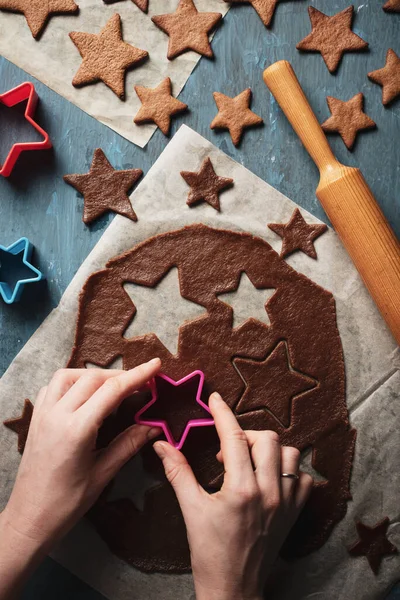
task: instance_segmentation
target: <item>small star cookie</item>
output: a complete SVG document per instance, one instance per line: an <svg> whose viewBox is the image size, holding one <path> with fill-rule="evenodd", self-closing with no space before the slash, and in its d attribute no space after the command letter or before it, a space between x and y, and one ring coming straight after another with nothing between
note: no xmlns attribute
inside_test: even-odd
<svg viewBox="0 0 400 600"><path fill-rule="evenodd" d="M135 90L142 104L138 112L134 118L134 122L139 125L144 123L153 122L160 128L164 135L168 135L170 128L172 115L173 116L187 109L187 105L172 96L171 80L168 76L155 88L147 88L143 86L135 86Z"/></svg>
<svg viewBox="0 0 400 600"><path fill-rule="evenodd" d="M313 242L328 229L325 224L308 224L304 219L299 209L296 207L288 223L284 224L276 224L274 223L268 224L268 227L282 238L283 242L280 257L284 258L295 251L300 250L313 259L317 259L317 254L315 250Z"/></svg>
<svg viewBox="0 0 400 600"><path fill-rule="evenodd" d="M353 146L358 132L366 129L370 129L376 127L375 123L367 114L363 112L363 103L364 97L362 93L358 93L346 102L333 97L328 96L327 99L328 106L332 114L322 125L322 129L326 132L338 132L342 138L349 151Z"/></svg>
<svg viewBox="0 0 400 600"><path fill-rule="evenodd" d="M247 88L237 96L233 98L218 92L214 92L213 96L219 112L217 114L210 126L211 129L221 128L228 129L232 140L235 146L238 146L242 137L245 128L263 123L263 119L249 109L252 94L251 89Z"/></svg>
<svg viewBox="0 0 400 600"><path fill-rule="evenodd" d="M382 86L382 101L383 105L387 105L398 96L400 95L400 59L392 49L388 49L386 57L386 62L383 68L368 73L368 78L372 81Z"/></svg>
<svg viewBox="0 0 400 600"><path fill-rule="evenodd" d="M396 12L400 13L400 0L386 0L388 1L384 4L383 9L387 12Z"/></svg>
<svg viewBox="0 0 400 600"><path fill-rule="evenodd" d="M47 22L51 16L59 14L73 14L78 12L79 8L77 4L72 0L0 0L0 10L4 10L14 12L23 13L34 38L37 39L42 32Z"/></svg>
<svg viewBox="0 0 400 600"><path fill-rule="evenodd" d="M383 557L389 555L397 553L397 548L387 538L387 530L390 522L388 516L373 526L368 526L360 521L356 522L356 527L359 538L348 550L349 554L353 556L365 556L371 568L375 575L378 573Z"/></svg>
<svg viewBox="0 0 400 600"><path fill-rule="evenodd" d="M25 399L23 411L20 417L15 418L4 421L3 424L8 428L18 434L18 452L22 455L24 450L34 409L33 405L29 399Z"/></svg>
<svg viewBox="0 0 400 600"><path fill-rule="evenodd" d="M146 13L148 10L148 6L149 0L132 0L133 3L141 10ZM107 4L112 4L119 1L121 0L102 0Z"/></svg>
<svg viewBox="0 0 400 600"><path fill-rule="evenodd" d="M187 203L190 207L199 202L204 201L218 211L220 211L220 205L219 196L220 192L229 187L233 184L233 179L217 176L213 167L211 160L208 156L203 162L198 172L194 172L182 171L180 174L186 182L191 188L188 195Z"/></svg>

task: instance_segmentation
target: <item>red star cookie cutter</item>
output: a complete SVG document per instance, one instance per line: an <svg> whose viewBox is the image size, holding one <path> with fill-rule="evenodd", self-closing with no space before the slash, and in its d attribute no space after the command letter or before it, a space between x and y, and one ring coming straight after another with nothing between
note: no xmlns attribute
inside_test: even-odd
<svg viewBox="0 0 400 600"><path fill-rule="evenodd" d="M38 100L38 96L33 84L30 82L26 82L0 95L0 103L8 107L14 106L26 100L25 118L44 139L39 142L23 142L14 144L0 169L0 175L7 177L10 175L19 156L24 151L49 149L53 146L47 133L35 122L33 118Z"/></svg>

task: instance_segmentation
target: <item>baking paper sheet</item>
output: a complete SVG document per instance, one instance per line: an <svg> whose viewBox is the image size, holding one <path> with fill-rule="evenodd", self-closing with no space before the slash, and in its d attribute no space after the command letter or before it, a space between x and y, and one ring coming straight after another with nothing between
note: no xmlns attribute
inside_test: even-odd
<svg viewBox="0 0 400 600"><path fill-rule="evenodd" d="M400 575L400 556L385 557L378 576L374 576L365 558L354 559L348 556L346 547L357 539L354 521L357 517L372 525L387 515L391 521L388 537L400 548L399 500L400 490L398 429L400 424L400 352L335 233L330 230L314 242L319 257L316 262L299 251L287 259L293 267L332 292L336 300L339 329L344 349L347 380L347 400L352 424L358 431L351 487L353 498L349 503L346 517L334 530L329 540L321 550L301 560L280 567L284 571L272 598L286 600L320 598L324 600L381 599ZM76 319L78 294L86 278L94 271L102 268L109 259L153 235L197 222L238 231L248 231L265 239L279 252L281 239L266 227L267 222L286 222L297 205L227 156L188 127L183 125L130 198L140 220L136 224L117 215L67 288L58 308L53 311L13 362L0 382L0 419L20 414L24 397L34 398L37 391L57 368L65 366L72 347ZM191 576L144 574L128 566L111 554L89 524L82 521L55 552L56 559L111 600L153 600L157 598L183 600L194 599ZM204 203L190 210L185 203L188 187L180 175L181 170L196 171L206 156L210 157L218 175L234 178L234 186L221 195L221 214ZM0 426L0 508L7 502L19 460L14 433ZM151 484L142 477L140 460L134 460L129 466L132 489L128 491L138 505L142 505L144 489ZM153 322L168 318L168 295L157 314L150 314L143 330L151 331ZM316 218L302 210L307 222L319 222ZM126 495L127 490L117 489L116 494ZM251 309L251 297L245 300Z"/></svg>
<svg viewBox="0 0 400 600"><path fill-rule="evenodd" d="M148 14L143 13L131 0L124 0L107 5L101 0L76 0L80 8L78 15L52 16L38 41L33 38L24 16L20 14L0 11L0 54L118 133L127 139L142 147L146 145L156 128L153 124L137 126L132 121L141 104L134 90L135 84L154 88L167 76L171 77L174 97L179 94L200 57L197 53L188 52L170 62L167 57L168 36L154 25L150 19L154 15L175 12L179 0L150 0ZM99 33L111 16L116 13L121 15L123 36L126 42L148 51L150 58L141 65L127 72L125 88L127 98L123 102L102 82L77 89L73 87L71 82L81 63L80 54L68 35L72 31ZM194 0L198 11L219 12L224 15L230 6L222 0Z"/></svg>

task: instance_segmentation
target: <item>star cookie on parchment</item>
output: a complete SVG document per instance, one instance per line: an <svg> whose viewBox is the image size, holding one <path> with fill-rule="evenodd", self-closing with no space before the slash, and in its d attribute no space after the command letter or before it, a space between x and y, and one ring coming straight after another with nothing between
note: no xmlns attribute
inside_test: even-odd
<svg viewBox="0 0 400 600"><path fill-rule="evenodd" d="M83 222L87 224L98 218L107 211L112 211L122 215L134 221L137 221L137 217L132 207L128 196L128 192L143 173L141 169L116 170L111 166L104 153L100 148L96 148L89 172L85 174L72 174L63 176L64 181L73 187L84 196L84 201Z"/></svg>
<svg viewBox="0 0 400 600"><path fill-rule="evenodd" d="M218 211L220 211L220 205L219 196L220 192L229 187L233 184L233 179L217 176L213 167L211 160L208 156L203 162L198 172L181 171L181 175L186 182L191 188L188 195L187 203L190 207L199 202L204 201Z"/></svg>
<svg viewBox="0 0 400 600"><path fill-rule="evenodd" d="M79 8L77 4L72 0L0 0L0 10L5 10L24 14L25 18L34 38L38 38L43 30L47 22L51 16L59 14L73 14L78 12Z"/></svg>
<svg viewBox="0 0 400 600"><path fill-rule="evenodd" d="M234 3L250 3L256 11L264 24L267 28L270 25L278 0L225 0L225 2Z"/></svg>
<svg viewBox="0 0 400 600"><path fill-rule="evenodd" d="M168 59L172 59L185 52L191 50L208 57L213 57L213 52L209 40L209 34L212 30L222 18L222 13L199 12L196 8L192 0L180 0L177 10L173 13L160 15L152 17L152 21L163 31L169 35L169 42L167 56Z"/></svg>
<svg viewBox="0 0 400 600"><path fill-rule="evenodd" d="M390 522L388 517L385 518L373 526L368 526L360 521L356 522L356 527L359 538L348 550L349 554L353 556L365 556L371 568L375 575L378 573L383 557L397 553L397 549L395 545L390 542L387 538L387 530Z"/></svg>
<svg viewBox="0 0 400 600"><path fill-rule="evenodd" d="M127 69L137 65L148 57L148 52L137 48L123 41L122 34L121 19L119 14L113 14L99 34L95 34L83 32L72 32L68 35L78 49L83 61L71 84L77 87L102 81L122 100L125 94L125 74Z"/></svg>
<svg viewBox="0 0 400 600"><path fill-rule="evenodd" d="M376 127L375 123L367 114L363 112L363 103L364 97L362 93L358 93L346 102L330 96L327 97L328 106L331 112L331 116L321 125L324 132L338 132L342 138L349 151L353 146L358 132L366 129L370 129Z"/></svg>
<svg viewBox="0 0 400 600"><path fill-rule="evenodd" d="M388 0L383 7L383 11L384 10L387 12L396 12L400 13L400 0Z"/></svg>
<svg viewBox="0 0 400 600"><path fill-rule="evenodd" d="M132 1L138 8L144 12L147 12L148 10L148 6L149 0L132 0ZM121 0L102 0L107 4L112 4L119 1Z"/></svg>
<svg viewBox="0 0 400 600"><path fill-rule="evenodd" d="M264 120L249 109L252 94L251 89L247 88L237 96L233 98L218 92L214 92L213 96L219 112L217 114L210 126L211 129L219 128L228 129L235 147L239 144L245 128L256 125L261 124Z"/></svg>
<svg viewBox="0 0 400 600"><path fill-rule="evenodd" d="M18 453L23 454L33 413L34 408L32 404L29 399L25 399L24 404L22 415L16 418L7 420L3 422L6 427L18 434Z"/></svg>
<svg viewBox="0 0 400 600"><path fill-rule="evenodd" d="M383 68L368 73L368 78L372 81L382 86L382 101L383 105L387 105L398 96L400 95L400 59L392 49L388 49L386 57L386 62Z"/></svg>
<svg viewBox="0 0 400 600"><path fill-rule="evenodd" d="M368 47L368 43L363 40L351 30L354 7L350 6L342 11L332 16L328 16L311 6L308 8L312 29L311 33L298 43L296 48L305 51L320 52L324 60L326 65L331 73L336 71L344 53L348 51L356 51L364 49Z"/></svg>
<svg viewBox="0 0 400 600"><path fill-rule="evenodd" d="M317 259L317 254L313 242L328 229L325 224L308 224L304 219L299 209L296 207L288 223L282 224L271 223L267 226L283 239L280 257L283 258L297 250L300 250L313 259Z"/></svg>
<svg viewBox="0 0 400 600"><path fill-rule="evenodd" d="M184 111L187 109L187 105L172 96L171 80L168 76L155 88L147 88L143 86L135 86L135 90L142 104L138 112L134 118L134 122L139 125L144 123L153 122L160 128L164 135L168 135L170 128L172 116Z"/></svg>

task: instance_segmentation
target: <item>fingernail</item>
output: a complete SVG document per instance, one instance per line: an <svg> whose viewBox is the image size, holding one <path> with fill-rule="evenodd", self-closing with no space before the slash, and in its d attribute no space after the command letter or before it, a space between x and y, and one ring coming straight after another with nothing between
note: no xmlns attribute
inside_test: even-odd
<svg viewBox="0 0 400 600"><path fill-rule="evenodd" d="M156 453L162 461L163 458L164 459L167 454L168 443L166 442L159 441L154 444L153 447Z"/></svg>
<svg viewBox="0 0 400 600"><path fill-rule="evenodd" d="M215 401L222 401L222 399L221 395L217 392L213 392L210 397L210 400Z"/></svg>
<svg viewBox="0 0 400 600"><path fill-rule="evenodd" d="M161 363L160 357L159 359L158 357L153 359L149 361L148 360L148 365L153 365Z"/></svg>

